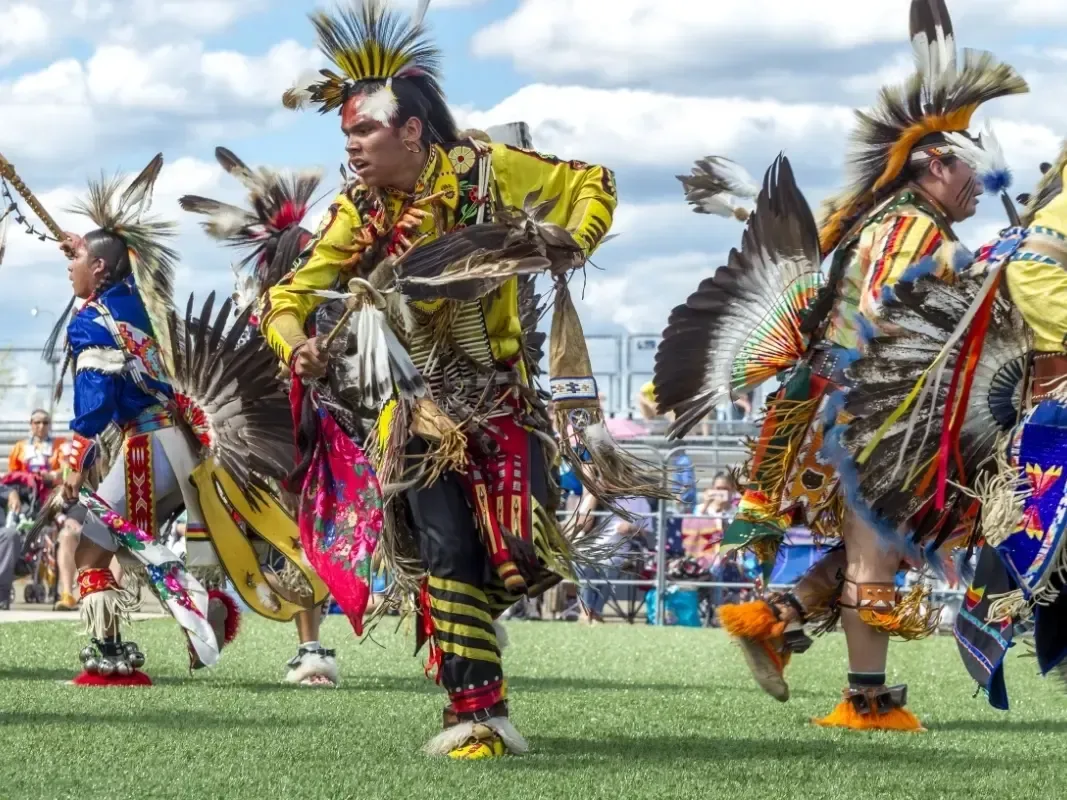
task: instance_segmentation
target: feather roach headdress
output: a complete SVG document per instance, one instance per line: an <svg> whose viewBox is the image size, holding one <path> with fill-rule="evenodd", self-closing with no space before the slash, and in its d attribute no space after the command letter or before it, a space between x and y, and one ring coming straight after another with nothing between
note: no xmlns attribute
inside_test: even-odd
<svg viewBox="0 0 1067 800"><path fill-rule="evenodd" d="M947 139L930 135L966 131L977 108L992 99L1028 91L1028 85L1015 69L985 52L963 50L962 62L958 61L954 32L945 0L911 0L910 32L917 65L916 73L902 85L883 88L872 111L859 113L847 160L848 187L825 204L820 230L821 249L824 255L833 250L856 221L898 184L908 165L953 153L953 146Z"/></svg>
<svg viewBox="0 0 1067 800"><path fill-rule="evenodd" d="M292 264L296 254L286 259L274 258L284 249L279 246L286 233L299 228L311 205L322 176L320 171L278 172L265 168L251 169L228 148L218 147L215 152L217 160L227 172L241 182L248 192L246 208L195 195L185 195L178 200L183 210L209 217L201 225L208 235L232 247L248 251L236 269L252 268L254 299L279 280Z"/></svg>
<svg viewBox="0 0 1067 800"><path fill-rule="evenodd" d="M455 123L448 109L440 83L440 51L429 39L424 23L430 0L420 0L414 14L407 20L387 8L388 0L356 0L351 7L336 9L332 15L319 10L310 16L318 37L319 47L338 71L327 69L301 77L283 96L283 104L289 109L302 109L314 103L322 114L339 109L354 94L366 91L367 95L361 106L361 111L384 124L392 123L399 108L397 90L401 84L412 87L426 101L428 108L427 123L439 141L450 141L457 137Z"/></svg>
<svg viewBox="0 0 1067 800"><path fill-rule="evenodd" d="M101 176L100 181L90 181L86 198L75 203L70 210L89 218L97 228L85 236L90 239L94 233L101 232L119 240L125 245L128 259L121 259L112 266L111 283L124 280L132 275L145 305L168 369L173 367L172 350L166 321L172 304L175 265L178 255L167 242L176 234L176 223L145 217L150 208L154 187L163 165L163 155L158 153L121 194L122 178ZM73 305L73 299L50 336L46 351L53 351Z"/></svg>

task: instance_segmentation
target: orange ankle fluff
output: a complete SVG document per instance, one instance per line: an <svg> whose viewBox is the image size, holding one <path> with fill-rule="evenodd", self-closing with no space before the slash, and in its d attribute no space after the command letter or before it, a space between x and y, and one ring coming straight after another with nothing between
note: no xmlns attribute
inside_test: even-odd
<svg viewBox="0 0 1067 800"><path fill-rule="evenodd" d="M723 605L718 612L720 623L731 636L758 640L762 640L783 635L785 623L779 621L770 605L761 599L741 604Z"/></svg>
<svg viewBox="0 0 1067 800"><path fill-rule="evenodd" d="M868 715L860 714L849 700L843 700L825 717L811 719L814 724L824 727L838 727L856 730L887 730L909 732L925 732L925 728L914 714L905 708L894 708L883 714L873 713Z"/></svg>

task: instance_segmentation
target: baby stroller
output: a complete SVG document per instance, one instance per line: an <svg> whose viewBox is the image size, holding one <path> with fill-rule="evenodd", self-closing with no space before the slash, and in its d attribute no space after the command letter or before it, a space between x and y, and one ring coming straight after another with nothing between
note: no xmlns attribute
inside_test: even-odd
<svg viewBox="0 0 1067 800"><path fill-rule="evenodd" d="M29 578L23 590L23 600L27 603L44 603L54 601L58 577L56 554L57 530L51 526L35 526L35 521L49 490L42 476L26 472L12 472L0 479L0 484L18 491L22 501L22 510L17 520L12 520L22 539L20 556L15 566L15 578Z"/></svg>

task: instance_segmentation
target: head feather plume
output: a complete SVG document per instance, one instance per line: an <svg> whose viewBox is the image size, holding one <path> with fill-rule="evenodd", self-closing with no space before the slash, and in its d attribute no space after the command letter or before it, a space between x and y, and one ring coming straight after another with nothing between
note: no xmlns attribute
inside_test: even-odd
<svg viewBox="0 0 1067 800"><path fill-rule="evenodd" d="M847 159L848 187L824 205L820 230L821 247L824 255L834 249L848 230L883 196L897 186L913 151L920 140L931 134L966 130L975 111L983 104L996 98L1028 91L1027 84L1014 68L998 60L990 53L965 49L961 65L956 54L955 36L945 0L911 0L911 38L916 58L916 73L902 85L883 88L873 109L868 112L857 112L857 125L852 135Z"/></svg>
<svg viewBox="0 0 1067 800"><path fill-rule="evenodd" d="M167 243L176 233L176 224L170 221L143 218L151 206L153 190L163 165L163 155L158 153L120 195L122 180L119 176L111 178L104 176L98 181L90 181L87 199L77 201L71 210L88 217L100 229L115 236L125 244L130 257L132 275L151 322L165 365L173 371L173 359L167 318L173 303L174 276L177 257L176 251ZM127 275L112 275L113 280L124 280Z"/></svg>
<svg viewBox="0 0 1067 800"><path fill-rule="evenodd" d="M332 15L322 10L311 14L310 18L318 36L319 48L339 72L324 68L312 81L305 76L282 96L285 107L296 109L315 103L323 114L340 108L354 87L364 82L385 82L394 79L422 77L437 94L442 94L440 87L440 51L428 38L424 20L430 0L421 0L414 14L406 20L399 14L387 8L386 0L357 0L351 7L336 9Z"/></svg>
<svg viewBox="0 0 1067 800"><path fill-rule="evenodd" d="M103 174L99 181L89 181L87 198L75 202L70 211L88 217L98 228L119 237L127 245L132 261L139 261L164 278L168 287L172 286L174 266L178 254L166 243L176 235L176 223L153 218L145 219L144 215L150 208L153 189L163 165L163 156L159 153L120 195L123 180L120 174L109 178Z"/></svg>
<svg viewBox="0 0 1067 800"><path fill-rule="evenodd" d="M248 191L247 209L194 194L180 197L179 202L183 210L209 217L201 225L210 236L231 246L249 251L242 261L242 266L258 262L271 241L292 227L300 224L314 201L313 197L321 182L322 175L320 170L290 171L277 171L264 167L253 170L227 148L217 147L216 158L227 172L241 182Z"/></svg>
<svg viewBox="0 0 1067 800"><path fill-rule="evenodd" d="M999 142L988 123L977 141L963 133L946 133L946 139L953 148L953 152L974 169L978 179L987 194L997 195L1011 188L1012 175Z"/></svg>
<svg viewBox="0 0 1067 800"><path fill-rule="evenodd" d="M210 237L247 252L235 269L239 270L252 266L261 289L271 285L272 265L281 238L289 230L300 225L314 201L314 195L320 185L322 174L317 170L295 171L277 171L263 167L252 169L228 148L217 147L216 157L222 167L248 190L246 208L195 195L184 196L178 200L183 210L208 217L201 225Z"/></svg>

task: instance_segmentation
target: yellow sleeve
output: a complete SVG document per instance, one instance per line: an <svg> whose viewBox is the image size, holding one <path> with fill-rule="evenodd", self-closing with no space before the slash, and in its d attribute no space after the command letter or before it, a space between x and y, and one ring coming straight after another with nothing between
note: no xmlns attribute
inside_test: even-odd
<svg viewBox="0 0 1067 800"><path fill-rule="evenodd" d="M1031 260L1011 261L1006 268L1006 279L1011 298L1022 314L1025 321L1034 332L1034 350L1041 352L1060 352L1067 348L1067 304L1060 302L1050 302L1050 298L1067 298L1067 272L1060 265Z"/></svg>
<svg viewBox="0 0 1067 800"><path fill-rule="evenodd" d="M915 212L890 216L878 223L870 244L869 263L860 306L864 314L877 316L877 308L881 301L882 288L893 286L909 268L917 264L923 259L936 253L943 240L943 234L930 217ZM938 267L939 273L944 265Z"/></svg>
<svg viewBox="0 0 1067 800"><path fill-rule="evenodd" d="M591 255L610 229L617 200L614 175L608 168L576 161L564 161L554 157L501 144L492 144L492 166L496 188L503 205L521 208L528 194L538 192L540 201L558 197L558 203L546 220L563 227L573 234L587 256Z"/></svg>
<svg viewBox="0 0 1067 800"><path fill-rule="evenodd" d="M293 292L294 289L329 289L334 287L353 255L352 247L361 224L359 214L350 198L341 193L330 207L318 231L296 261L292 270L268 291L261 322L261 327L269 344L282 362L288 364L293 350L307 339L305 329L308 318L322 301L321 297Z"/></svg>

